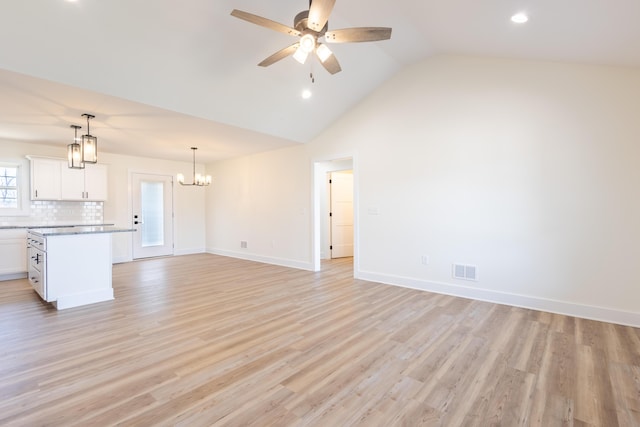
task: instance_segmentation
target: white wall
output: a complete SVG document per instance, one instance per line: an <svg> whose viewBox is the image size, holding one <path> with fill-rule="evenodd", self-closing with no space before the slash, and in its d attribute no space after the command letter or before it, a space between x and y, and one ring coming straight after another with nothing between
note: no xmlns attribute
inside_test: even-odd
<svg viewBox="0 0 640 427"><path fill-rule="evenodd" d="M308 159L305 146L295 146L282 149L234 159L208 166L207 171L212 174L213 184L207 188L207 250L212 253L302 268L311 269L311 249L310 245L311 221L311 205L310 194L312 165ZM247 241L247 249L241 248L240 241Z"/></svg>
<svg viewBox="0 0 640 427"><path fill-rule="evenodd" d="M397 75L307 146L287 149L210 165L219 180L208 198L208 247L220 253L236 254L239 239L258 239L250 249L253 256L267 260L277 255L267 242L279 241L278 252L302 265L312 263L313 231L293 213L313 199L309 164L353 153L356 168L359 260L355 273L360 278L629 324L640 325L640 287L633 271L640 254L640 199L634 195L640 181L638 136L640 132L640 70L609 67L464 57L435 57L409 68ZM452 263L477 265L480 280L471 283L451 278ZM421 255L429 255L429 266L420 264ZM234 194L241 195L242 203L233 203ZM276 183L282 179L288 182L285 189Z"/></svg>
<svg viewBox="0 0 640 427"><path fill-rule="evenodd" d="M99 162L109 165L109 192L108 199L104 204L104 221L120 227L132 227L131 202L129 175L131 171L171 175L175 176L179 172L191 171L193 163L153 159L112 154L100 151ZM205 252L205 190L201 188L183 187L176 185L174 189L175 223L175 254ZM37 155L63 158L66 154L66 145L61 143L59 148L45 145L1 141L0 158L4 156L21 157L28 155ZM119 262L132 260L132 236L128 233L115 233L113 237L113 248L114 260ZM198 169L202 171L202 166L198 164Z"/></svg>

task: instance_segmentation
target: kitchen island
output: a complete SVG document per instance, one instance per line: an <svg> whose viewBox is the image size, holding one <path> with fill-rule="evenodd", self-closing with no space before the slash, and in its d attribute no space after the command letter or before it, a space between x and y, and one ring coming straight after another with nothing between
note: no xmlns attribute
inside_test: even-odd
<svg viewBox="0 0 640 427"><path fill-rule="evenodd" d="M115 225L111 223L90 224L84 223L80 224L76 223L58 224L26 223L17 223L0 222L0 281L27 278L28 267L27 256L27 242L26 238L28 229L41 228L75 227L86 226L111 226Z"/></svg>
<svg viewBox="0 0 640 427"><path fill-rule="evenodd" d="M132 232L136 230L109 226L83 226L81 227L68 227L29 229L27 234L28 254L28 275L30 283L43 300L52 303L58 310L110 300L114 298L112 283L112 233Z"/></svg>

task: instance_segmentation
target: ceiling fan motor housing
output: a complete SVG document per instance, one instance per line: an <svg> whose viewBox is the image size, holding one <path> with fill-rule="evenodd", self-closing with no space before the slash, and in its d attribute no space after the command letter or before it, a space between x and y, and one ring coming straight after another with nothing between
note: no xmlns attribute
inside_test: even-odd
<svg viewBox="0 0 640 427"><path fill-rule="evenodd" d="M294 28L304 34L308 33L312 34L317 38L324 36L328 29L328 20L320 32L316 32L308 27L308 19L309 11L305 10L297 14L294 19Z"/></svg>

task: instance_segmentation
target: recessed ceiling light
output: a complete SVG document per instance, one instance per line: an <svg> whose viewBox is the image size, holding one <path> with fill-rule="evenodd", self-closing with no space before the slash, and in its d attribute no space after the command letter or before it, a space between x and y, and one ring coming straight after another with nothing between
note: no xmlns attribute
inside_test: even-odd
<svg viewBox="0 0 640 427"><path fill-rule="evenodd" d="M521 24L527 22L529 18L528 17L525 13L517 13L511 17L511 21L515 23Z"/></svg>
<svg viewBox="0 0 640 427"><path fill-rule="evenodd" d="M308 89L304 89L301 95L303 99L308 99L312 96L312 92Z"/></svg>

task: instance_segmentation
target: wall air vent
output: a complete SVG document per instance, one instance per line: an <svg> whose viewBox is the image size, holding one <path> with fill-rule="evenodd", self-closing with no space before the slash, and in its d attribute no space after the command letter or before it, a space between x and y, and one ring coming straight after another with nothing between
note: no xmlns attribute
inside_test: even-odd
<svg viewBox="0 0 640 427"><path fill-rule="evenodd" d="M476 266L457 264L453 264L453 278L458 279L464 280L477 281L477 268Z"/></svg>

